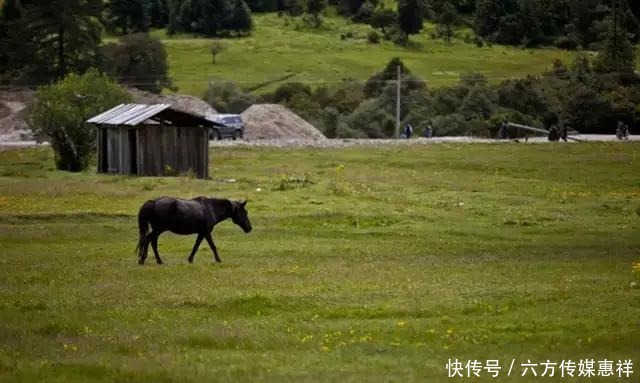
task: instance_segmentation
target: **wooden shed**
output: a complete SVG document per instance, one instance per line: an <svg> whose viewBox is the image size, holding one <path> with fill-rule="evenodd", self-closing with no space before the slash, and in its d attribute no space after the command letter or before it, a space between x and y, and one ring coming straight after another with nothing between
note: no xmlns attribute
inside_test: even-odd
<svg viewBox="0 0 640 383"><path fill-rule="evenodd" d="M97 125L97 169L99 173L108 173L128 175L153 176L176 175L192 172L199 178L209 178L208 165L209 161L208 148L208 132L210 128L219 124L200 116L173 109L167 104L146 105L138 104L122 104L86 121Z"/></svg>

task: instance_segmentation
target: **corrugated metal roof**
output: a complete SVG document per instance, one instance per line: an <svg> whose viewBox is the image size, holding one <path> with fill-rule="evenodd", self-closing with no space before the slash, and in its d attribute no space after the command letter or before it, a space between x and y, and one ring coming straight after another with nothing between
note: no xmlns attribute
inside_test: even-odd
<svg viewBox="0 0 640 383"><path fill-rule="evenodd" d="M87 123L103 124L108 125L122 125L135 126L155 116L161 112L171 107L171 105L167 104L146 105L142 104L121 104L103 113L88 120Z"/></svg>

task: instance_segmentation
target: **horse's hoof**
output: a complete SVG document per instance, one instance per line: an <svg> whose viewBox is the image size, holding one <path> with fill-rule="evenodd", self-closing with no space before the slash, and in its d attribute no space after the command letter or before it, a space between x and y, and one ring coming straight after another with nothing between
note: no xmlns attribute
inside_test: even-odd
<svg viewBox="0 0 640 383"><path fill-rule="evenodd" d="M140 265L144 265L144 260L139 260L138 263Z"/></svg>
<svg viewBox="0 0 640 383"><path fill-rule="evenodd" d="M188 262L191 264L193 264L193 259L188 259Z"/></svg>

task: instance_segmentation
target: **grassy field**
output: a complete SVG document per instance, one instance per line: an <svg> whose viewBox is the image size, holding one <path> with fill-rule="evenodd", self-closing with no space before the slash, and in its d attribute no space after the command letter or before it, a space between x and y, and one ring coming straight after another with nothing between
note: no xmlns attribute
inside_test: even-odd
<svg viewBox="0 0 640 383"><path fill-rule="evenodd" d="M631 289L631 264L640 259L640 144L436 145L415 147L369 147L331 150L231 148L213 150L210 180L97 176L93 172L70 174L52 170L52 154L45 149L0 152L0 382L446 382L448 358L501 360L502 376L496 381L484 373L479 382L544 380L577 382L585 379L520 377L520 362L633 359L637 373L640 361L640 289ZM168 234L160 238L160 251L166 264L138 266L133 252L137 238L136 210L146 199L164 195L188 196L206 195L247 198L254 231L247 235L228 221L216 228L216 240L223 264L213 264L210 251L203 245L193 265L185 261L195 238ZM515 359L514 376L505 377L510 362ZM617 381L615 378L592 377L589 382Z"/></svg>
<svg viewBox="0 0 640 383"><path fill-rule="evenodd" d="M497 46L480 48L457 39L449 45L429 37L435 26L429 24L422 34L410 37L413 43L409 48L398 47L388 41L377 45L368 43L366 37L371 28L365 25L351 23L340 17L328 17L320 30L299 27L300 21L289 21L274 14L253 15L256 27L251 37L235 39L222 39L228 48L218 56L216 64L213 64L209 48L212 40L181 35L168 37L164 31L155 31L154 35L164 40L168 52L171 74L180 92L202 97L209 80L231 80L246 88L253 87L266 83L271 85L257 89L259 93L275 89L273 83L282 80L307 82L311 85L327 85L347 79L365 80L384 67L391 58L400 57L412 71L429 82L430 86L436 87L453 84L459 80L460 74L472 71L484 73L492 82L544 72L550 67L554 59L571 60L571 53L554 49L525 50L512 47ZM356 38L341 40L340 35L352 32ZM462 31L458 34L462 37L468 32Z"/></svg>

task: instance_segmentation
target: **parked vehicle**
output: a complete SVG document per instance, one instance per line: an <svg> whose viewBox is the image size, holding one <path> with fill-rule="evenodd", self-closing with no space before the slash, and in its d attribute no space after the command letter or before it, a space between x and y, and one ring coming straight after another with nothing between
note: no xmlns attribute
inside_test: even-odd
<svg viewBox="0 0 640 383"><path fill-rule="evenodd" d="M234 114L219 114L210 118L223 126L211 128L209 135L209 140L220 140L224 138L231 138L234 140L243 138L244 132L244 123L240 115Z"/></svg>

